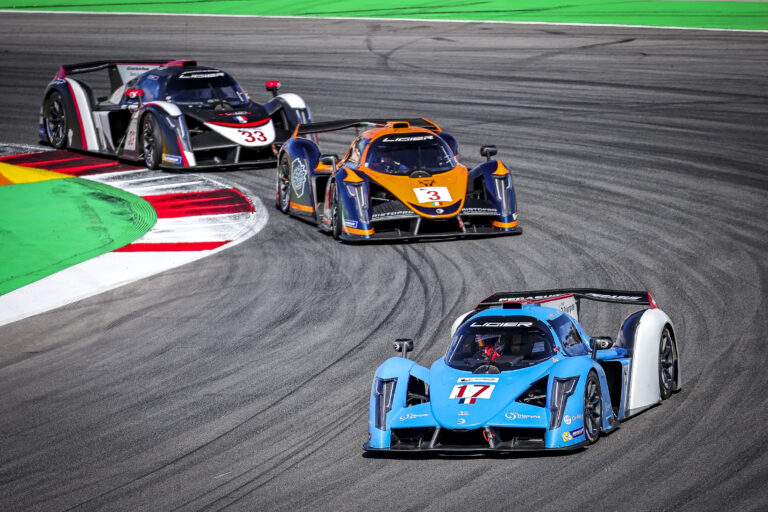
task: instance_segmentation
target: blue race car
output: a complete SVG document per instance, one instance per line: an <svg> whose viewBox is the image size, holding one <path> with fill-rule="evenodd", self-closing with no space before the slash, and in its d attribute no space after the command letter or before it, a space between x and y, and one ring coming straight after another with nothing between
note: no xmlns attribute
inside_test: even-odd
<svg viewBox="0 0 768 512"><path fill-rule="evenodd" d="M596 442L601 434L615 429L621 421L665 400L682 387L675 327L648 292L584 289L564 289L538 291L497 293L482 301L474 310L459 317L452 326L452 340L445 356L426 368L406 358L413 347L412 339L395 340L395 349L403 354L385 361L376 371L371 391L369 414L369 440L363 448L370 451L504 452L521 450L576 449ZM607 336L590 336L578 321L580 304L582 300L648 306L623 320L616 341Z"/></svg>

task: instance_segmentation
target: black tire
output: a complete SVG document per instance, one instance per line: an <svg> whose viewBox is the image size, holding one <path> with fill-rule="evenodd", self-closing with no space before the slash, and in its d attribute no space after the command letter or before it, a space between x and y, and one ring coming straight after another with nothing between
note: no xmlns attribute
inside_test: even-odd
<svg viewBox="0 0 768 512"><path fill-rule="evenodd" d="M331 186L333 187L332 192L331 219L331 233L334 239L339 240L341 233L341 214L339 204L338 190L335 181Z"/></svg>
<svg viewBox="0 0 768 512"><path fill-rule="evenodd" d="M45 115L45 130L48 141L54 148L61 149L67 147L67 115L63 97L60 92L54 91L48 98L45 103L44 111Z"/></svg>
<svg viewBox="0 0 768 512"><path fill-rule="evenodd" d="M282 212L287 214L290 209L290 184L291 169L289 159L287 154L283 154L280 161L277 169L276 188L276 207Z"/></svg>
<svg viewBox="0 0 768 512"><path fill-rule="evenodd" d="M661 400L665 400L671 396L676 386L677 370L677 352L674 340L668 328L665 328L661 335L659 349L659 383Z"/></svg>
<svg viewBox="0 0 768 512"><path fill-rule="evenodd" d="M599 439L602 422L602 399L599 379L592 370L588 375L585 386L584 399L584 433L587 444L594 444Z"/></svg>
<svg viewBox="0 0 768 512"><path fill-rule="evenodd" d="M161 161L163 148L163 136L158 122L155 116L151 113L147 113L142 121L141 138L141 145L143 153L143 158L146 166L150 169L158 169Z"/></svg>

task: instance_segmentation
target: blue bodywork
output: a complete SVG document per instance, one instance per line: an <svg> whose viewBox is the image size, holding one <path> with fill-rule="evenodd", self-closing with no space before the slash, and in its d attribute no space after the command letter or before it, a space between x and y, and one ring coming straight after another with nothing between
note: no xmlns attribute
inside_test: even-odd
<svg viewBox="0 0 768 512"><path fill-rule="evenodd" d="M514 309L497 307L474 313L462 322L462 326L489 317L503 317L511 320L534 317L548 327L555 342L554 356L527 368L481 374L456 369L447 364L448 355L434 362L429 369L403 357L395 357L386 361L377 369L372 386L369 413L369 441L363 446L367 450L503 451L551 449L574 449L589 444L584 434L585 386L591 371L598 377L602 400L601 432L612 431L623 417L628 385L627 377L631 360L623 348L599 350L593 359L591 338L575 319L555 309L534 304L526 304ZM565 315L577 329L584 345L579 351L585 355L569 356L551 322ZM578 378L575 388L564 402L559 423L552 418L559 412L553 404L554 379ZM453 390L463 382L473 383L478 391L483 384L493 386L487 397L466 403L466 399L451 398ZM523 402L522 397L531 389L547 390L537 405ZM606 367L611 375L611 386L606 376Z"/></svg>

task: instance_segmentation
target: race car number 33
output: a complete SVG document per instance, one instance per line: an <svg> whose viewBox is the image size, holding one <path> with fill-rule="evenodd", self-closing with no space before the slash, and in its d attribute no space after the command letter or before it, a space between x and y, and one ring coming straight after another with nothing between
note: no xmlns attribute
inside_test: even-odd
<svg viewBox="0 0 768 512"><path fill-rule="evenodd" d="M447 187L422 187L413 189L419 203L442 202L448 202L453 201Z"/></svg>

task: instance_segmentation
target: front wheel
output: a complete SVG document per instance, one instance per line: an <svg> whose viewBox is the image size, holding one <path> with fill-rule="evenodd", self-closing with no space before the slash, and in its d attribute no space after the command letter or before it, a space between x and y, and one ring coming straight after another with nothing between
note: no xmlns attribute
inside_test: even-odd
<svg viewBox="0 0 768 512"><path fill-rule="evenodd" d="M585 385L584 404L584 433L587 444L592 444L596 442L600 435L602 420L602 400L599 380L597 376L594 372L590 372Z"/></svg>
<svg viewBox="0 0 768 512"><path fill-rule="evenodd" d="M665 328L661 336L659 350L659 377L660 395L662 400L669 398L674 390L676 380L677 360L677 352L674 340L668 328Z"/></svg>
<svg viewBox="0 0 768 512"><path fill-rule="evenodd" d="M63 97L60 92L54 91L49 97L46 102L44 110L45 114L45 129L48 141L54 148L61 149L66 146L67 117Z"/></svg>
<svg viewBox="0 0 768 512"><path fill-rule="evenodd" d="M331 221L331 232L334 239L339 240L341 233L341 214L339 205L339 201L338 190L335 182L332 186L333 187L332 194Z"/></svg>
<svg viewBox="0 0 768 512"><path fill-rule="evenodd" d="M156 118L152 113L149 113L143 118L141 135L142 141L143 156L145 164L149 169L158 169L162 157L163 137L159 124Z"/></svg>
<svg viewBox="0 0 768 512"><path fill-rule="evenodd" d="M288 157L284 154L281 159L277 169L276 190L276 206L282 213L288 213L290 208L290 177L291 171Z"/></svg>

